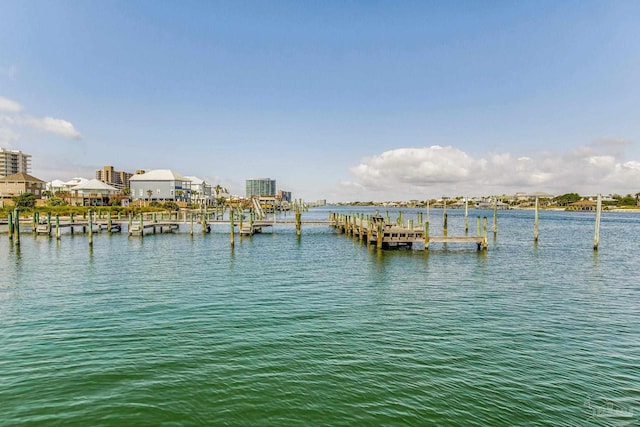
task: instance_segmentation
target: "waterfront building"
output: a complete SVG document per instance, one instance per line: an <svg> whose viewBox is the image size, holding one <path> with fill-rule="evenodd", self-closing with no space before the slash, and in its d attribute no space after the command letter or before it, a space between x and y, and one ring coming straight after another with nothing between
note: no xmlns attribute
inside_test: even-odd
<svg viewBox="0 0 640 427"><path fill-rule="evenodd" d="M97 179L90 179L92 180L87 180L75 186L70 188L70 203L77 206L100 206L109 205L111 197L119 194L120 190Z"/></svg>
<svg viewBox="0 0 640 427"><path fill-rule="evenodd" d="M190 181L190 188L189 193L186 198L192 202L190 203L196 203L200 205L208 205L212 203L212 186L205 181L195 176L185 176L184 178Z"/></svg>
<svg viewBox="0 0 640 427"><path fill-rule="evenodd" d="M139 174L133 175L130 179L131 198L134 200L159 201L185 201L189 194L191 189L191 181L182 175L169 169L158 169Z"/></svg>
<svg viewBox="0 0 640 427"><path fill-rule="evenodd" d="M277 197L283 202L291 202L292 200L292 193L289 191L279 190L277 194Z"/></svg>
<svg viewBox="0 0 640 427"><path fill-rule="evenodd" d="M269 178L260 178L258 179L250 179L246 180L246 197L249 199L255 196L276 196L276 181Z"/></svg>
<svg viewBox="0 0 640 427"><path fill-rule="evenodd" d="M95 174L95 178L100 181L118 189L129 188L130 185L129 180L133 175L133 173L126 172L122 171L116 171L113 166L104 166L101 170L96 170Z"/></svg>
<svg viewBox="0 0 640 427"><path fill-rule="evenodd" d="M46 187L46 182L27 174L23 172L18 172L20 173L13 174L0 178L0 198L9 198L26 193L33 193L37 199L42 198L42 193Z"/></svg>
<svg viewBox="0 0 640 427"><path fill-rule="evenodd" d="M3 177L20 173L28 174L30 171L30 167L31 155L26 154L19 151L0 148L0 177Z"/></svg>

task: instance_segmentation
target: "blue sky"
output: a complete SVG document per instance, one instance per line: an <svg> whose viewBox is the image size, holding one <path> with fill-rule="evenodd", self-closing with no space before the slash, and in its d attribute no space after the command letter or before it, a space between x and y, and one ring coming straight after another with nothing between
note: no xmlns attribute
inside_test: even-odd
<svg viewBox="0 0 640 427"><path fill-rule="evenodd" d="M516 191L634 193L640 191L640 1L431 2L427 1L220 2L116 1L0 1L0 146L33 154L32 174L45 180L92 176L94 170L109 164L120 170L171 168L185 175L195 175L242 195L246 178L272 177L279 187L307 200L395 200L459 195L512 194Z"/></svg>

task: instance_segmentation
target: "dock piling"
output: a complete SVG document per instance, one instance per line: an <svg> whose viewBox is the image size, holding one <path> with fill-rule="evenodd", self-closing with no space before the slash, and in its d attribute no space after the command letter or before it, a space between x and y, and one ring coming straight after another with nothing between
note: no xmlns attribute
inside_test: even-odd
<svg viewBox="0 0 640 427"><path fill-rule="evenodd" d="M19 213L19 209L15 207L14 212L14 223L15 221L14 228L14 244L17 246L21 245L20 244L20 228Z"/></svg>
<svg viewBox="0 0 640 427"><path fill-rule="evenodd" d="M599 241L599 234L600 224L602 205L602 199L601 194L598 194L597 198L596 213L595 227L594 240L594 245L593 247L594 251L598 251Z"/></svg>
<svg viewBox="0 0 640 427"><path fill-rule="evenodd" d="M534 242L536 243L538 242L539 232L539 199L537 196L535 199L534 224Z"/></svg>
<svg viewBox="0 0 640 427"><path fill-rule="evenodd" d="M92 212L90 209L88 212L88 243L90 248L92 247L93 243L93 229L92 216Z"/></svg>

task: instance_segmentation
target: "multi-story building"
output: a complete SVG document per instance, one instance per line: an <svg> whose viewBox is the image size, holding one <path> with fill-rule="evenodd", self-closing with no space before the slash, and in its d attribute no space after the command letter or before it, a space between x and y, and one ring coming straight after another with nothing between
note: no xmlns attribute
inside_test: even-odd
<svg viewBox="0 0 640 427"><path fill-rule="evenodd" d="M95 176L98 180L110 185L118 189L129 188L130 184L129 180L133 175L132 173L121 171L116 171L113 166L105 166L100 170L96 170Z"/></svg>
<svg viewBox="0 0 640 427"><path fill-rule="evenodd" d="M278 192L278 196L282 202L291 202L292 200L292 195L290 191L279 190Z"/></svg>
<svg viewBox="0 0 640 427"><path fill-rule="evenodd" d="M26 154L19 151L0 148L0 177L21 173L29 174L30 169L31 155Z"/></svg>
<svg viewBox="0 0 640 427"><path fill-rule="evenodd" d="M0 178L0 198L8 198L20 195L26 193L33 193L37 199L42 198L42 193L46 187L46 183L39 179L25 173L21 172L19 173L13 174Z"/></svg>
<svg viewBox="0 0 640 427"><path fill-rule="evenodd" d="M259 179L250 179L246 180L246 197L251 198L254 196L276 196L276 181L269 178L261 178Z"/></svg>

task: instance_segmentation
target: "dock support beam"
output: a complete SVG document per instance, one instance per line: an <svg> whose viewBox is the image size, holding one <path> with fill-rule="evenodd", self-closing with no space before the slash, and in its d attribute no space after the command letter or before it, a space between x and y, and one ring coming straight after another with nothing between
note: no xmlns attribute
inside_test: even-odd
<svg viewBox="0 0 640 427"><path fill-rule="evenodd" d="M602 199L601 194L598 194L597 200L596 213L595 229L594 240L594 248L593 246L594 251L598 251L599 241L599 237L600 221L602 206Z"/></svg>
<svg viewBox="0 0 640 427"><path fill-rule="evenodd" d="M12 212L8 212L8 227L9 239L12 240L13 240L14 236L14 229L13 214Z"/></svg>
<svg viewBox="0 0 640 427"><path fill-rule="evenodd" d="M230 211L229 216L230 214L230 244L232 248L234 245L234 210L233 207Z"/></svg>
<svg viewBox="0 0 640 427"><path fill-rule="evenodd" d="M14 212L14 223L15 221L14 228L14 242L16 246L20 246L20 230L19 213L19 209L15 207Z"/></svg>
<svg viewBox="0 0 640 427"><path fill-rule="evenodd" d="M469 227L468 208L468 199L469 198L465 197L465 234L468 233Z"/></svg>
<svg viewBox="0 0 640 427"><path fill-rule="evenodd" d="M534 225L534 242L536 243L538 242L539 232L539 199L537 196L535 199Z"/></svg>
<svg viewBox="0 0 640 427"><path fill-rule="evenodd" d="M92 213L93 214L92 210L89 210L88 213L88 243L90 248L92 248L93 242L93 223L92 221L93 217Z"/></svg>
<svg viewBox="0 0 640 427"><path fill-rule="evenodd" d="M429 221L426 221L424 225L424 242L425 250L428 251L429 245Z"/></svg>
<svg viewBox="0 0 640 427"><path fill-rule="evenodd" d="M494 236L497 232L497 196L494 200L493 217L493 230Z"/></svg>

